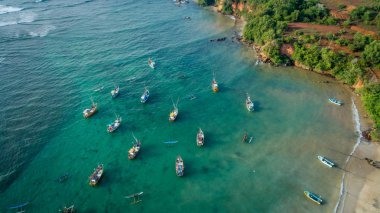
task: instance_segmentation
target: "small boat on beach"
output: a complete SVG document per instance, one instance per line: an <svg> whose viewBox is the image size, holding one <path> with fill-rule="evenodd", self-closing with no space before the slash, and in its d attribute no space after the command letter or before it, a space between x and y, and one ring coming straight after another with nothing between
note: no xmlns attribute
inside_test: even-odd
<svg viewBox="0 0 380 213"><path fill-rule="evenodd" d="M246 105L247 110L251 112L254 111L254 103L252 102L250 97L248 93L247 92Z"/></svg>
<svg viewBox="0 0 380 213"><path fill-rule="evenodd" d="M341 106L343 103L340 101L334 98L329 98L329 101L334 104Z"/></svg>
<svg viewBox="0 0 380 213"><path fill-rule="evenodd" d="M93 103L95 102L91 99L92 104L91 107L92 108L88 108L83 111L83 114L84 118L88 118L90 117L97 112L97 103Z"/></svg>
<svg viewBox="0 0 380 213"><path fill-rule="evenodd" d="M173 105L173 110L170 112L169 117L169 121L173 122L174 121L175 121L177 117L179 112L178 109L178 104L179 98L177 101L177 105L176 103L175 105L172 99Z"/></svg>
<svg viewBox="0 0 380 213"><path fill-rule="evenodd" d="M320 196L317 195L313 193L308 191L304 191L304 195L308 198L315 203L319 205L321 205L323 201Z"/></svg>
<svg viewBox="0 0 380 213"><path fill-rule="evenodd" d="M177 176L183 176L184 174L184 164L183 160L179 154L176 160L175 169L176 167L176 172Z"/></svg>
<svg viewBox="0 0 380 213"><path fill-rule="evenodd" d="M102 178L104 171L104 169L103 164L99 164L98 167L97 167L89 178L90 182L89 180L89 185L94 186L96 186L101 178Z"/></svg>
<svg viewBox="0 0 380 213"><path fill-rule="evenodd" d="M59 210L59 212L66 213L74 213L75 211L74 205L67 207L66 206L61 210Z"/></svg>
<svg viewBox="0 0 380 213"><path fill-rule="evenodd" d="M204 134L201 128L199 128L199 130L197 134L197 146L203 146L204 144Z"/></svg>
<svg viewBox="0 0 380 213"><path fill-rule="evenodd" d="M153 70L155 67L155 63L150 57L148 60L148 64Z"/></svg>
<svg viewBox="0 0 380 213"><path fill-rule="evenodd" d="M218 84L216 80L215 81L215 76L212 81L212 84L211 84L213 92L215 93L219 91Z"/></svg>
<svg viewBox="0 0 380 213"><path fill-rule="evenodd" d="M149 95L149 91L146 87L145 90L143 94L142 95L140 101L141 99L141 103L145 103L148 99L150 94Z"/></svg>
<svg viewBox="0 0 380 213"><path fill-rule="evenodd" d="M115 86L115 87L111 92L111 94L112 98L116 98L119 94L119 88L120 90L119 86Z"/></svg>
<svg viewBox="0 0 380 213"><path fill-rule="evenodd" d="M332 161L328 159L323 156L318 155L317 157L322 163L331 168L335 166L335 165Z"/></svg>
<svg viewBox="0 0 380 213"><path fill-rule="evenodd" d="M112 123L108 125L107 130L110 134L111 133L114 132L118 127L119 129L120 123L121 125L122 118L117 116L115 121Z"/></svg>
<svg viewBox="0 0 380 213"><path fill-rule="evenodd" d="M141 141L139 141L133 134L133 136L135 140L135 142L130 150L129 149L128 155L128 159L130 159L131 160L135 158L140 150L141 146Z"/></svg>

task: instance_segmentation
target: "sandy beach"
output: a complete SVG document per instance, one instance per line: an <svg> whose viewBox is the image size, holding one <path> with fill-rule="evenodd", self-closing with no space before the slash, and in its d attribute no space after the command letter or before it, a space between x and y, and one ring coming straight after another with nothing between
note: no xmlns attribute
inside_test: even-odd
<svg viewBox="0 0 380 213"><path fill-rule="evenodd" d="M380 145L377 143L368 142L361 138L361 142L346 165L342 167L346 170L345 176L343 196L336 212L342 212L346 213L355 212L380 212L380 191L378 190L380 187L380 169L377 169L369 165L363 158L368 158L379 161L380 159ZM358 98L354 101L357 107L360 115L361 131L365 130L372 126L371 122L363 108L362 102Z"/></svg>

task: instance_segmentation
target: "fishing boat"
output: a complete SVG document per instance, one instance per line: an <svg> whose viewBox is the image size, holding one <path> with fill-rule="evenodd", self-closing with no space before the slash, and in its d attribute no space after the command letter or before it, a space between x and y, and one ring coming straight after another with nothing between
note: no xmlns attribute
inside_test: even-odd
<svg viewBox="0 0 380 213"><path fill-rule="evenodd" d="M329 98L329 101L334 104L341 106L343 103L335 98Z"/></svg>
<svg viewBox="0 0 380 213"><path fill-rule="evenodd" d="M211 86L212 86L213 93L214 91L215 93L219 91L218 86L218 84L216 80L214 79L216 78L213 78Z"/></svg>
<svg viewBox="0 0 380 213"><path fill-rule="evenodd" d="M177 107L179 99L177 100L177 104L174 104L173 100L172 99L173 105L173 110L170 112L169 117L169 121L173 122L174 121L175 121L177 117L179 112L178 111L178 107Z"/></svg>
<svg viewBox="0 0 380 213"><path fill-rule="evenodd" d="M176 116L177 118L179 111L178 113L178 108L176 107L175 106L173 110L170 114L169 117L169 121L173 122L174 121L176 120Z"/></svg>
<svg viewBox="0 0 380 213"><path fill-rule="evenodd" d="M114 132L118 127L119 129L120 123L121 125L122 118L120 117L116 117L116 120L112 123L108 125L107 130L110 134L111 133Z"/></svg>
<svg viewBox="0 0 380 213"><path fill-rule="evenodd" d="M155 67L155 63L150 57L148 60L148 64L153 70Z"/></svg>
<svg viewBox="0 0 380 213"><path fill-rule="evenodd" d="M323 156L318 155L317 157L322 163L331 168L334 167L335 164L330 160L326 158Z"/></svg>
<svg viewBox="0 0 380 213"><path fill-rule="evenodd" d="M84 118L88 118L90 117L97 112L97 103L93 103L95 102L91 99L92 104L91 107L92 108L88 108L83 111L83 114Z"/></svg>
<svg viewBox="0 0 380 213"><path fill-rule="evenodd" d="M111 92L111 94L112 98L116 98L119 94L119 86L115 86L115 87Z"/></svg>
<svg viewBox="0 0 380 213"><path fill-rule="evenodd" d="M129 151L128 154L128 158L131 160L135 158L140 150L141 146L141 141L139 141L133 134L133 136L135 140L135 142L132 147Z"/></svg>
<svg viewBox="0 0 380 213"><path fill-rule="evenodd" d="M176 160L176 172L177 176L183 176L184 174L184 163L180 155L179 154Z"/></svg>
<svg viewBox="0 0 380 213"><path fill-rule="evenodd" d="M252 111L254 111L254 104L251 100L250 96L249 96L247 92L246 105L247 110L251 112Z"/></svg>
<svg viewBox="0 0 380 213"><path fill-rule="evenodd" d="M66 206L62 209L64 210L59 210L60 212L67 213L74 213L75 211L74 205L67 207Z"/></svg>
<svg viewBox="0 0 380 213"><path fill-rule="evenodd" d="M197 146L203 146L204 144L204 134L201 128L199 128L199 130L197 134Z"/></svg>
<svg viewBox="0 0 380 213"><path fill-rule="evenodd" d="M103 164L99 164L98 167L97 167L89 178L89 185L94 186L96 186L100 179L101 179L104 172L104 169Z"/></svg>
<svg viewBox="0 0 380 213"><path fill-rule="evenodd" d="M311 200L312 201L319 205L322 204L323 200L320 198L321 197L313 193L308 191L304 191L305 196Z"/></svg>
<svg viewBox="0 0 380 213"><path fill-rule="evenodd" d="M141 103L145 103L148 99L150 94L149 95L149 91L146 87L145 90L141 97Z"/></svg>

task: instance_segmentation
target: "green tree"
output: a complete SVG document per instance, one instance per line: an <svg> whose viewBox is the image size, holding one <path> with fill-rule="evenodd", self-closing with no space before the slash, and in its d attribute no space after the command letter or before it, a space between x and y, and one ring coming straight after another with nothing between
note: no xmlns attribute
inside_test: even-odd
<svg viewBox="0 0 380 213"><path fill-rule="evenodd" d="M376 66L376 67L380 68L380 42L379 40L375 40L370 43L371 44L366 45L363 54L362 52L362 57L366 65L370 67Z"/></svg>

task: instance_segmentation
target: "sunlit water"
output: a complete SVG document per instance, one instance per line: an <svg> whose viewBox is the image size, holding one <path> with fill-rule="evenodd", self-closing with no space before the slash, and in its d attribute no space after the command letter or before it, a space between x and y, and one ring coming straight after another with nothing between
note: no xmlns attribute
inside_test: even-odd
<svg viewBox="0 0 380 213"><path fill-rule="evenodd" d="M0 148L1 212L6 211L8 206L28 201L27 212L54 212L66 205L74 204L80 212L285 212L332 212L338 200L342 170L326 168L316 159L317 154L326 155L342 168L356 140L352 115L350 92L336 83L319 83L329 79L310 72L288 68L257 64L253 50L230 39L235 35L234 20L203 9L192 3L177 8L171 0L115 1L68 0L50 1L30 1L10 0L0 2ZM88 177L99 162L105 165L104 177L96 188L88 186ZM126 156L133 140L132 131L142 142L142 148L136 160L130 161ZM99 104L99 112L89 119L82 118L82 110L91 105L90 96ZM304 197L303 190L309 190L322 196L326 204L318 207ZM185 176L180 178L175 175L175 158L180 153L185 162ZM122 126L112 134L106 133L106 125L114 120L116 114L123 118ZM139 205L132 205L124 196L141 191L145 192ZM178 97L179 119L173 123L168 123L168 115ZM200 126L205 131L205 147L196 147L196 132ZM246 110L244 102L247 91L256 105L256 112L250 113ZM149 88L152 96L144 106L139 100L145 86ZM213 73L220 84L220 93L212 93L210 85ZM328 97L336 97L347 103L341 107L328 103ZM122 89L118 98L111 99L110 92L116 83ZM240 142L245 132L255 137L251 144ZM152 70L146 63L150 56L156 61L156 69ZM61 184L56 180L67 172L70 177ZM208 42L219 37L228 37L225 42ZM175 140L179 143L169 146L162 142ZM184 20L189 15L192 20Z"/></svg>

